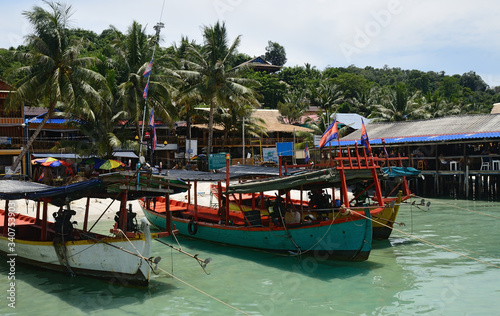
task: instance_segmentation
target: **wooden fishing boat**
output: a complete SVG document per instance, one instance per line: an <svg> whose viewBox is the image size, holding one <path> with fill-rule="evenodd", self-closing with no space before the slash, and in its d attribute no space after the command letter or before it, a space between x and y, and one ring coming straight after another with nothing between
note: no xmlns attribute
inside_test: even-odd
<svg viewBox="0 0 500 316"><path fill-rule="evenodd" d="M180 184L172 184L167 180L149 175L120 172L106 175L97 179L80 182L60 187L53 187L37 183L8 180L0 180L0 198L5 200L5 209L0 211L0 252L7 257L12 269L17 263L25 263L37 267L64 272L74 275L81 275L108 279L124 285L147 285L153 266L160 260L151 258L151 241L156 238L167 236L174 232L151 233L147 222L143 219L138 226L131 208L126 206L128 200L149 196L165 196L173 192L172 185L180 189ZM120 209L115 218L115 225L110 229L111 236L93 232L91 228L87 229L91 198L112 198L121 201ZM82 228L77 228L71 218L76 212L71 209L70 202L83 197L87 198L85 218ZM37 210L35 218L17 212L12 201L19 199L29 199L37 202ZM61 207L53 215L56 221L49 221L48 203Z"/></svg>
<svg viewBox="0 0 500 316"><path fill-rule="evenodd" d="M403 162L406 158L401 156L385 159L383 161L394 166L380 168L383 174L379 177L367 177L360 181L354 184L355 188L353 195L354 195L350 202L353 206L351 210L362 214L364 212L357 210L356 205L370 206L370 214L372 219L373 235L373 239L382 240L390 237L394 225L401 205L414 196L409 187L407 179L420 176L420 171L411 167L404 167ZM229 196L230 206L230 210L241 210L246 211L259 208L262 214L266 214L268 206L257 203L257 205L252 205L255 195L254 193L242 193ZM308 201L290 198L286 199L288 203L296 208L303 206L307 208L310 203L317 204L315 195L310 193L309 198L313 199ZM372 190L375 186L375 181L380 181L382 194L381 200L385 208L380 208L378 200L377 190ZM214 183L210 187L210 191L217 199L221 198L219 192L225 192L225 186L221 186L220 190ZM262 198L272 204L277 196L263 193L258 199ZM316 213L313 206L313 210L305 211L304 216L311 214L315 217ZM333 205L336 201L327 201L326 205ZM285 165L285 172L294 167ZM375 164L379 158L374 158ZM320 196L319 200L326 200Z"/></svg>
<svg viewBox="0 0 500 316"><path fill-rule="evenodd" d="M335 259L359 261L367 259L371 250L372 234L371 215L380 213L386 209L393 213L394 206L384 204L378 178L381 173L379 166L369 157L344 158L340 156L335 158L337 166L314 170L302 170L295 173L236 183L230 183L229 166L226 166L226 190L222 191L219 180L219 207L211 207L194 204L183 203L179 201L158 199L154 201L144 200L141 205L146 218L153 224L164 229L169 216L181 235L185 235L200 239L233 245L266 250L291 252L297 254L312 252ZM377 206L353 208L348 197L348 186L359 182L372 180L378 198ZM339 204L333 205L334 196L330 201L320 206L302 202L292 203L290 196L290 190L320 192L327 188L340 188ZM238 203L240 193L252 196L250 209ZM278 192L270 205L266 205L264 194L267 190ZM230 210L231 201L238 204L238 210ZM196 187L196 179L181 178L193 181Z"/></svg>
<svg viewBox="0 0 500 316"><path fill-rule="evenodd" d="M373 238L379 240L388 239L393 231L393 226L397 223L396 219L402 204L406 202L415 195L409 190L408 179L420 176L420 171L411 167L403 167L401 157L399 157L399 163L395 166L381 168L385 176L382 181L382 185L384 185L386 190L382 198L383 203L390 206L378 214L373 216ZM378 197L373 195L371 198L373 201L377 201Z"/></svg>

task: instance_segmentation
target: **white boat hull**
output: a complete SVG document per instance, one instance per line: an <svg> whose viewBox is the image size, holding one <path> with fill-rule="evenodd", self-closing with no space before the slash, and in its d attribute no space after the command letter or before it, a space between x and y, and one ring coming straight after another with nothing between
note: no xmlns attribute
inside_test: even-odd
<svg viewBox="0 0 500 316"><path fill-rule="evenodd" d="M65 272L71 274L104 278L114 281L118 281L124 285L135 284L142 285L147 284L150 276L150 267L144 258L149 258L151 254L151 236L148 223L143 223L143 233L135 238L115 237L105 238L98 241L93 239L70 241L64 243L21 240L14 239L15 247L11 247L9 239L5 237L0 237L0 252L7 256L8 260L14 258L15 262L26 263L38 267Z"/></svg>

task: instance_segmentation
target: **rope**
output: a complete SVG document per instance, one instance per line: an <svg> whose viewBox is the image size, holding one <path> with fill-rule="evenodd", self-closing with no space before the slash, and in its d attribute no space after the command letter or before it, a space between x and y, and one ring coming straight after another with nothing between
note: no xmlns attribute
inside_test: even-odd
<svg viewBox="0 0 500 316"><path fill-rule="evenodd" d="M493 215L477 211L476 211L469 209L461 207L451 204L438 201L432 200L435 203L437 203L445 205L454 207L458 209L464 210L469 212L474 213L485 216L487 216L495 218L500 219L500 217L498 216ZM423 197L418 197L418 196L416 197L421 198Z"/></svg>
<svg viewBox="0 0 500 316"><path fill-rule="evenodd" d="M160 270L169 276L194 289L199 292L235 310L245 315L251 315L239 309L227 303L226 303L219 299L201 290L177 277L171 273L168 272L160 267L157 267L158 270ZM131 252L120 247L118 247L103 241L100 242L102 242L130 254L138 257L146 261L152 270L154 271L151 265L151 258L147 258L143 256L131 242L126 235L122 233L127 240L131 243L133 247L137 252L138 254Z"/></svg>
<svg viewBox="0 0 500 316"><path fill-rule="evenodd" d="M278 209L278 211L280 214L281 221L283 225L283 227L288 237L292 242L297 249L298 251L298 253L292 255L299 255L299 257L302 253L302 252L300 248L296 243L286 227L285 221L284 220L284 216L282 216L282 213L280 209Z"/></svg>
<svg viewBox="0 0 500 316"><path fill-rule="evenodd" d="M337 217L340 213L339 211L332 219L327 230L323 236L313 245L308 249L305 251L300 252L302 253L291 255L293 256L297 256L301 254L304 254L310 251L324 239L333 225L334 221L338 218Z"/></svg>
<svg viewBox="0 0 500 316"><path fill-rule="evenodd" d="M251 315L247 313L223 301L201 290L177 277L161 268L162 267L158 267L158 269L175 279L197 291L209 297L222 304L239 312L245 315Z"/></svg>
<svg viewBox="0 0 500 316"><path fill-rule="evenodd" d="M403 234L415 239L416 239L422 242L433 246L464 257L496 268L500 269L500 266L493 264L487 262L482 260L478 259L472 257L455 251L446 247L430 242L426 240L407 233L398 229L394 228L382 223L365 216L364 214L357 214L360 216L364 217L364 218L372 220L372 222L376 223L389 228Z"/></svg>

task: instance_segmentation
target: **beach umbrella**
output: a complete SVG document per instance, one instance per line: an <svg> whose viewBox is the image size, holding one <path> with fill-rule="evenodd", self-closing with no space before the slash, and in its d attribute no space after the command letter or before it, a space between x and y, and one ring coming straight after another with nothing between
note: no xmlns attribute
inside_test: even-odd
<svg viewBox="0 0 500 316"><path fill-rule="evenodd" d="M83 161L82 160L82 164L94 165L98 165L99 166L105 162L106 160L100 158L94 157L90 158L89 158Z"/></svg>
<svg viewBox="0 0 500 316"><path fill-rule="evenodd" d="M109 170L125 166L125 164L119 161L111 159L108 159L98 168L104 170Z"/></svg>
<svg viewBox="0 0 500 316"><path fill-rule="evenodd" d="M42 166L51 167L58 167L62 165L68 167L66 166L70 166L71 164L63 160L57 160L57 159L53 161L48 161L41 163Z"/></svg>
<svg viewBox="0 0 500 316"><path fill-rule="evenodd" d="M39 164L41 165L45 163L51 163L57 161L58 161L58 159L50 157L46 157L48 158L42 158L34 159L30 162L33 164Z"/></svg>

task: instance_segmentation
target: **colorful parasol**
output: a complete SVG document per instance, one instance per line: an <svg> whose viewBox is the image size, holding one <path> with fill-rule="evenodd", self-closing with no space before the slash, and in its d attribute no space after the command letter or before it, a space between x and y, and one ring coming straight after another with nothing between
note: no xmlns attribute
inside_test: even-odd
<svg viewBox="0 0 500 316"><path fill-rule="evenodd" d="M98 168L104 170L109 170L125 166L125 164L119 161L111 159L108 159Z"/></svg>
<svg viewBox="0 0 500 316"><path fill-rule="evenodd" d="M40 165L44 163L57 161L57 159L56 158L48 157L46 158L40 158L31 160L31 163L34 164L40 164Z"/></svg>
<svg viewBox="0 0 500 316"><path fill-rule="evenodd" d="M62 165L67 167L71 165L71 163L69 163L63 160L60 160L50 157L46 158L42 158L31 160L32 164L38 164L42 166L49 167L58 167Z"/></svg>
<svg viewBox="0 0 500 316"><path fill-rule="evenodd" d="M98 167L106 161L106 160L99 158L95 157L91 157L83 161L82 164L95 165Z"/></svg>

